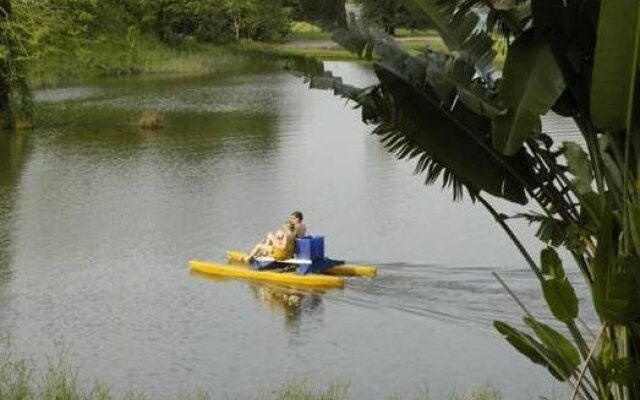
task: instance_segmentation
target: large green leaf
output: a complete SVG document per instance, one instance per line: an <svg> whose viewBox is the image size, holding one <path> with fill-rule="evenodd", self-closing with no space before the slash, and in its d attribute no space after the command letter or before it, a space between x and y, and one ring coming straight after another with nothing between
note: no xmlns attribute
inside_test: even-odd
<svg viewBox="0 0 640 400"><path fill-rule="evenodd" d="M629 210L630 216L630 225L631 235L637 248L640 248L640 205L632 205Z"/></svg>
<svg viewBox="0 0 640 400"><path fill-rule="evenodd" d="M594 286L594 300L596 309L601 317L606 321L613 324L627 324L638 319L640 315L640 271L637 270L640 263L640 257L628 257L617 261L617 265L611 266L605 277L597 276Z"/></svg>
<svg viewBox="0 0 640 400"><path fill-rule="evenodd" d="M569 371L576 371L580 363L580 355L574 344L561 334L549 326L538 321L532 317L525 317L524 321L527 326L529 326L546 347L556 352L565 365L563 366Z"/></svg>
<svg viewBox="0 0 640 400"><path fill-rule="evenodd" d="M551 277L558 278L564 278L565 274L563 269L562 262L559 256L555 250L551 247L547 247L541 251L541 271L543 275L547 275Z"/></svg>
<svg viewBox="0 0 640 400"><path fill-rule="evenodd" d="M561 381L566 381L571 375L571 370L567 367L567 363L558 358L558 353L550 351L542 344L529 335L514 328L505 323L498 321L494 321L494 326L515 349L535 363L546 367L555 378Z"/></svg>
<svg viewBox="0 0 640 400"><path fill-rule="evenodd" d="M455 1L444 2L436 0L403 0L411 10L420 10L423 14L427 16L430 21L438 31L447 46L452 50L459 50L466 38L466 34L471 33L460 30L456 30L450 23L452 15L454 11L455 5Z"/></svg>
<svg viewBox="0 0 640 400"><path fill-rule="evenodd" d="M562 74L547 43L537 40L532 31L527 31L517 38L509 48L504 68L504 80L496 101L503 103L508 109L506 115L493 119L493 146L505 155L513 155L519 150L526 139L539 129L540 123L540 115L546 114L565 88Z"/></svg>
<svg viewBox="0 0 640 400"><path fill-rule="evenodd" d="M603 216L603 222L597 237L598 244L592 265L594 277L593 290L594 305L600 317L605 321L612 324L627 324L640 318L640 264L640 256L630 256L624 257L618 256L617 249L618 245L616 232L620 231L614 218L608 201Z"/></svg>
<svg viewBox="0 0 640 400"><path fill-rule="evenodd" d="M567 88L553 107L555 112L565 116L572 116L582 119L589 117L589 90L591 83L591 77L595 36L595 29L593 21L597 21L597 3L593 1L546 1L536 0L531 2L532 15L536 36L550 44L555 58L564 75Z"/></svg>
<svg viewBox="0 0 640 400"><path fill-rule="evenodd" d="M427 75L434 78L429 81L432 85L438 82L446 82L453 86L457 89L459 100L468 108L477 114L489 118L494 118L506 114L507 110L498 107L493 100L495 96L495 91L491 91L482 85L474 82L473 77L475 73L473 66L460 59L456 59L440 68L431 68L431 74Z"/></svg>
<svg viewBox="0 0 640 400"><path fill-rule="evenodd" d="M484 31L479 31L477 28L481 18L471 7L474 1L464 0L403 0L404 4L413 12L420 12L427 17L438 31L443 40L449 49L460 53L460 57L470 62L484 76L489 75L493 69L491 63L496 54L493 48L493 39Z"/></svg>
<svg viewBox="0 0 640 400"><path fill-rule="evenodd" d="M614 382L625 385L640 382L640 364L634 363L634 359L629 358L614 360L607 368L610 379Z"/></svg>
<svg viewBox="0 0 640 400"><path fill-rule="evenodd" d="M544 277L544 281L542 283L543 295L552 313L557 319L566 323L571 321L577 317L578 311L578 300L575 291L566 276L559 256L553 248L547 247L541 251L541 271Z"/></svg>
<svg viewBox="0 0 640 400"><path fill-rule="evenodd" d="M477 190L482 190L511 201L523 204L527 201L524 183L529 179L523 157L505 157L494 152L487 140L489 127L488 122L471 113L460 103L453 112L443 108L435 93L418 89L407 80L401 72L390 66L376 62L375 69L385 94L392 95L397 117L402 120L401 129L402 139L401 143L406 144L408 149L417 149L427 152L441 164L452 171L462 182ZM513 173L519 174L522 180L518 179Z"/></svg>
<svg viewBox="0 0 640 400"><path fill-rule="evenodd" d="M599 144L600 156L602 159L605 178L609 189L614 198L621 198L623 185L623 176L620 163L617 157L613 156L617 153L616 146L608 135L602 135L598 140Z"/></svg>
<svg viewBox="0 0 640 400"><path fill-rule="evenodd" d="M563 142L563 152L567 160L570 172L576 177L572 182L577 191L582 194L592 191L591 183L593 178L591 163L587 154L579 144L571 142Z"/></svg>
<svg viewBox="0 0 640 400"><path fill-rule="evenodd" d="M361 33L352 31L345 29L336 29L332 34L332 39L341 46L355 54L359 57L363 57L366 48L370 39Z"/></svg>
<svg viewBox="0 0 640 400"><path fill-rule="evenodd" d="M355 92L357 97L344 93L342 81L333 85L332 78L321 69L311 65L311 71L322 76L311 80L312 87L320 88L334 88L335 92L355 100L362 106L364 121L379 124L374 133L380 135L384 144L401 158L419 158L416 169L417 173L427 171L427 183L431 183L439 176L443 176L443 184L453 183L455 199L463 184L472 194L482 190L499 197L522 204L527 202L527 190L536 184L531 178L527 158L524 152L508 157L500 154L493 149L490 142L490 121L486 116L497 115L505 111L496 108L492 101L492 95L480 86L471 86L471 81L476 71L467 61L455 60L451 55L429 52L416 56L411 56L395 42L385 39L369 39L369 44L358 38L365 36L361 33L344 31L335 37L360 53L365 46L371 46L377 57L383 60L375 66L383 90L365 95ZM456 102L456 91L462 91L464 100Z"/></svg>
<svg viewBox="0 0 640 400"><path fill-rule="evenodd" d="M596 125L603 129L616 130L628 128L633 110L635 84L638 73L638 58L640 50L640 2L636 0L608 0L600 2L600 12L594 60L591 91L591 112Z"/></svg>
<svg viewBox="0 0 640 400"><path fill-rule="evenodd" d="M553 315L559 320L566 323L570 322L576 318L578 314L578 300L575 291L566 277L558 278L545 279L542 283L543 294L549 308Z"/></svg>

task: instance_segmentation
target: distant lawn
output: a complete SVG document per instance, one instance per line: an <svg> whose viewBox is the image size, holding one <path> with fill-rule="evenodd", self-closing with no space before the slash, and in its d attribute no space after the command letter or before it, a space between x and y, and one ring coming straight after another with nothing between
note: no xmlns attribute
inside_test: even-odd
<svg viewBox="0 0 640 400"><path fill-rule="evenodd" d="M407 49L410 53L415 54L422 52L426 46L433 50L438 51L449 52L446 46L440 37L436 35L431 36L425 36L403 37L397 37L396 39L403 47Z"/></svg>
<svg viewBox="0 0 640 400"><path fill-rule="evenodd" d="M395 32L395 38L416 37L440 37L436 30L424 29L415 29L401 28L397 28Z"/></svg>
<svg viewBox="0 0 640 400"><path fill-rule="evenodd" d="M150 74L184 74L193 75L254 69L273 61L275 57L257 57L244 49L242 45L229 45L205 44L192 41L187 41L179 47L172 47L151 36L143 36L133 45L116 37L111 37L86 49L80 54L72 54L62 53L53 55L31 66L29 72L30 84L34 87L50 87L81 82L103 76L120 76ZM71 57L76 60L72 63L68 62Z"/></svg>
<svg viewBox="0 0 640 400"><path fill-rule="evenodd" d="M291 30L289 38L293 40L329 40L331 37L331 32L325 31L317 25L308 22L302 21L295 21L291 23Z"/></svg>
<svg viewBox="0 0 640 400"><path fill-rule="evenodd" d="M315 58L321 61L337 60L354 61L360 60L357 56L350 52L327 40L316 41L310 40L302 40L298 42L280 43L250 42L243 42L237 45L240 50L259 52L271 55L284 56L290 55L295 56L306 56Z"/></svg>

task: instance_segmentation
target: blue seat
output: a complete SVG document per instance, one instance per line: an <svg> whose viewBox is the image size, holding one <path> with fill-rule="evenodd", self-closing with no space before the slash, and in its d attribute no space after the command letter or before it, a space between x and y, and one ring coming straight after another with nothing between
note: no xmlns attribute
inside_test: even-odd
<svg viewBox="0 0 640 400"><path fill-rule="evenodd" d="M294 254L294 258L298 259L309 260L319 260L324 258L324 236L318 235L309 235L295 240Z"/></svg>

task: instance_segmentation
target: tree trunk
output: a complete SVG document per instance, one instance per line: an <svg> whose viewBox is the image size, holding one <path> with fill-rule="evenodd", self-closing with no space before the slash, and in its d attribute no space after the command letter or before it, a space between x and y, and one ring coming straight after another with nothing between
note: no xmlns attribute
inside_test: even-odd
<svg viewBox="0 0 640 400"><path fill-rule="evenodd" d="M346 28L348 27L346 11L346 1L344 0L336 0L335 8L336 10L336 23L338 27L342 28Z"/></svg>
<svg viewBox="0 0 640 400"><path fill-rule="evenodd" d="M10 0L0 0L0 36L1 40L0 45L6 48L7 57L0 61L0 127L4 129L8 129L12 127L11 109L9 101L10 87L10 62L12 55L12 47L11 42L7 39L8 35L4 26L11 14L11 5Z"/></svg>
<svg viewBox="0 0 640 400"><path fill-rule="evenodd" d="M389 34L387 35L395 36L395 25L385 25L385 33Z"/></svg>
<svg viewBox="0 0 640 400"><path fill-rule="evenodd" d="M346 0L300 0L301 17L306 20L313 22L328 30L332 30L338 27L347 28L347 17L345 4Z"/></svg>

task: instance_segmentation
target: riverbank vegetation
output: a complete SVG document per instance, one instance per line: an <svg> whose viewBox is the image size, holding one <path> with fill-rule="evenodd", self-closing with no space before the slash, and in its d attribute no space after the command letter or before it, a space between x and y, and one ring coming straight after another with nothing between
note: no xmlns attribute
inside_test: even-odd
<svg viewBox="0 0 640 400"><path fill-rule="evenodd" d="M350 18L355 25L355 15L346 13L345 0L222 0L213 2L205 0L115 0L93 1L63 0L0 0L0 114L5 128L13 125L15 115L29 115L31 108L30 88L66 84L97 77L152 73L203 73L232 70L253 65L258 61L273 60L273 56L312 56L320 59L353 60L357 57L329 41L332 30L346 27ZM414 19L399 1L360 0L354 3L363 13L358 23L366 23L369 29L397 32L408 49L418 51L426 45L445 48L435 31L426 31L429 26L425 19ZM376 13L383 9L390 12L391 18L375 18Z"/></svg>
<svg viewBox="0 0 640 400"><path fill-rule="evenodd" d="M19 357L9 344L0 351L0 399L15 400L149 400L157 399L133 388L117 394L108 384L97 381L91 387L85 388L79 382L77 371L60 355L51 361L45 371L36 369L26 360ZM253 397L257 400L349 400L348 385L337 383L320 386L309 380L300 380L290 382L267 392L258 393ZM491 387L483 387L475 390L452 392L444 398L448 400L501 400L500 393ZM217 398L202 390L175 393L162 399L189 400L207 400ZM427 400L436 398L425 393L418 396L413 396L410 400ZM233 393L233 388L222 388L226 393ZM394 400L402 400L400 396L390 396Z"/></svg>
<svg viewBox="0 0 640 400"><path fill-rule="evenodd" d="M12 127L16 116L29 114L31 109L30 87L52 85L92 76L220 70L249 58L241 50L256 50L242 42L281 42L289 36L294 20L304 20L329 29L346 25L344 0L321 2L313 0L224 0L213 2L205 0L115 0L93 1L63 0L0 0L0 117L3 127Z"/></svg>

